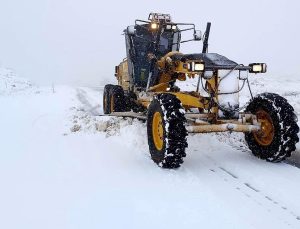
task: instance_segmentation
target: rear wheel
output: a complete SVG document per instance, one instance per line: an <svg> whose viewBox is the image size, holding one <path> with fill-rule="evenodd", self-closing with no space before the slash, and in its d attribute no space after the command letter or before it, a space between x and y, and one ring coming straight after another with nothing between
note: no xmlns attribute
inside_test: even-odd
<svg viewBox="0 0 300 229"><path fill-rule="evenodd" d="M187 146L187 132L185 126L186 120L184 114L185 113L180 101L174 95L168 94L160 94L155 96L150 105L148 110L147 121L147 125L148 143L151 156L152 160L156 163L161 167L166 168L177 168L183 163L183 159L186 155L185 150Z"/></svg>
<svg viewBox="0 0 300 229"><path fill-rule="evenodd" d="M103 93L103 113L105 114L109 114L110 112L110 89L115 85L108 84L106 85L105 85Z"/></svg>
<svg viewBox="0 0 300 229"><path fill-rule="evenodd" d="M256 132L245 134L245 139L250 149L254 155L262 159L272 162L278 162L283 160L287 157L291 156L291 154L296 148L296 144L299 140L297 133L299 132L299 128L297 124L297 119L292 106L288 103L286 99L276 94L270 93L264 93L257 96L251 101L246 109L246 111L250 112L256 115L261 124L261 130Z"/></svg>
<svg viewBox="0 0 300 229"><path fill-rule="evenodd" d="M114 85L110 88L109 97L109 113L116 112L123 112L127 110L127 103L126 98L124 94L124 91L122 87L118 85Z"/></svg>

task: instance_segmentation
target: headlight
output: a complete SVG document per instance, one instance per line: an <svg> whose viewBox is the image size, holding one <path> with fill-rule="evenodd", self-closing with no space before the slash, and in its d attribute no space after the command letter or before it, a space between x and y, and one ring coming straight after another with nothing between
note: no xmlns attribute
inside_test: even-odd
<svg viewBox="0 0 300 229"><path fill-rule="evenodd" d="M267 65L264 63L251 63L253 64L249 64L250 69L249 72L252 73L265 73L267 69Z"/></svg>
<svg viewBox="0 0 300 229"><path fill-rule="evenodd" d="M200 72L204 71L205 67L205 66L204 62L189 62L184 64L183 63L183 68L185 68L189 70L191 72Z"/></svg>
<svg viewBox="0 0 300 229"><path fill-rule="evenodd" d="M168 24L166 26L166 30L171 30L176 31L177 30L177 26L176 25Z"/></svg>
<svg viewBox="0 0 300 229"><path fill-rule="evenodd" d="M151 29L156 30L158 28L158 24L156 23L151 23Z"/></svg>
<svg viewBox="0 0 300 229"><path fill-rule="evenodd" d="M204 63L200 62L195 62L194 65L194 71L198 72L199 71L204 71L205 66Z"/></svg>

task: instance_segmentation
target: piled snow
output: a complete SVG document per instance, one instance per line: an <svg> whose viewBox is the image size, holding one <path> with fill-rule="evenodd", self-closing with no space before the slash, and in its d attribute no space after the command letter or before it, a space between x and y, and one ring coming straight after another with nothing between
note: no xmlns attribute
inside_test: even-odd
<svg viewBox="0 0 300 229"><path fill-rule="evenodd" d="M32 83L25 79L18 77L16 73L12 70L7 68L1 68L0 66L0 95L9 95L9 94L21 91L23 91L32 87Z"/></svg>
<svg viewBox="0 0 300 229"><path fill-rule="evenodd" d="M120 135L121 130L123 130L127 126L132 125L136 126L140 124L140 121L130 118L123 118L100 116L101 112L100 99L100 92L95 93L95 89L89 88L76 88L76 96L78 100L78 103L70 108L70 129L71 133L79 132L90 133L94 133L100 132L105 133L106 137L111 136Z"/></svg>

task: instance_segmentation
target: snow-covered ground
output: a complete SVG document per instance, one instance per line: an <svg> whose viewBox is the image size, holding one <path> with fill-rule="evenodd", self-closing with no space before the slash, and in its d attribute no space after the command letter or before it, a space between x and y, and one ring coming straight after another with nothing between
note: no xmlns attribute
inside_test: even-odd
<svg viewBox="0 0 300 229"><path fill-rule="evenodd" d="M10 95L13 93L19 92L24 90L27 89L31 89L33 86L28 80L18 77L16 73L12 70L7 68L4 68L0 67L0 96L3 95Z"/></svg>
<svg viewBox="0 0 300 229"><path fill-rule="evenodd" d="M300 228L300 169L287 163L272 164L255 158L244 145L241 134L213 134L191 135L188 139L189 146L184 164L178 170L164 170L155 165L149 157L145 123L137 120L98 116L102 111L102 93L100 89L84 88L76 88L67 86L47 87L31 87L19 93L5 92L0 97L1 116L0 121L1 132L0 169L0 228L44 229L49 228L85 228L236 228ZM300 77L288 78L256 76L251 76L251 83L255 92L272 91L285 96L295 108L300 119ZM300 153L298 144L297 149L291 161L300 162L296 155ZM245 102L249 96L245 89L240 100Z"/></svg>

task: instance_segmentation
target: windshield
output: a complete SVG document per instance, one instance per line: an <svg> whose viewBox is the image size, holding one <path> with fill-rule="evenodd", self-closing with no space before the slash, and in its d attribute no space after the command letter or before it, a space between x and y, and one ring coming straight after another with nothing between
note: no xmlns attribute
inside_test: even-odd
<svg viewBox="0 0 300 229"><path fill-rule="evenodd" d="M179 32L169 31L165 31L161 34L160 38L159 47L159 56L163 56L172 51L179 51L179 45L180 39Z"/></svg>

